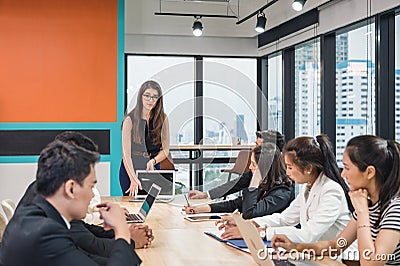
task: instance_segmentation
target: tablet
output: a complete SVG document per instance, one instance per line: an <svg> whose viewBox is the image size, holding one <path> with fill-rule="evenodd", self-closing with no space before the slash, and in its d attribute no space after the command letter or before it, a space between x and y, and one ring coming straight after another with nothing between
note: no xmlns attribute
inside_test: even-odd
<svg viewBox="0 0 400 266"><path fill-rule="evenodd" d="M192 222L205 221L214 221L222 219L222 216L216 215L211 215L207 216L203 216L187 217L189 216L183 217L187 220Z"/></svg>
<svg viewBox="0 0 400 266"><path fill-rule="evenodd" d="M196 214L183 214L185 219L192 222L207 221L214 221L222 219L223 216L230 215L229 213L200 213Z"/></svg>

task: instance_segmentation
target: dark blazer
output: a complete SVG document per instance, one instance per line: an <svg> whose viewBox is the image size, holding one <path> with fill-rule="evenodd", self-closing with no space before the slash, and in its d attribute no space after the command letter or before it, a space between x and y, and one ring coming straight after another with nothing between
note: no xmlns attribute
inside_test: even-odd
<svg viewBox="0 0 400 266"><path fill-rule="evenodd" d="M76 245L83 250L91 255L93 255L105 257L109 257L114 246L115 241L114 238L114 231L112 230L107 231L101 226L87 224L80 220L71 222L70 234ZM18 204L17 208L20 208L22 206L30 205L37 194L36 189L36 181L33 181L28 187L25 193L22 198ZM134 248L134 243L132 239L132 245Z"/></svg>
<svg viewBox="0 0 400 266"><path fill-rule="evenodd" d="M288 207L294 198L294 186L278 185L267 191L260 188L245 188L242 190L243 196L235 199L216 203L210 204L211 212L232 212L237 209L241 212L244 219L248 219L263 216L282 211Z"/></svg>
<svg viewBox="0 0 400 266"><path fill-rule="evenodd" d="M29 206L22 206L17 209L13 217L7 226L3 237L2 246L2 256L1 260L4 266L41 265L98 265L97 261L91 258L76 246L66 225L65 222L57 210L47 201L42 196L37 196ZM107 261L107 265L139 265L141 261L134 251L132 246L122 239L114 240L114 246L110 255Z"/></svg>
<svg viewBox="0 0 400 266"><path fill-rule="evenodd" d="M228 195L238 192L245 188L249 186L250 183L252 178L252 173L250 169L249 171L245 173L238 178L225 183L217 187L210 190L209 189L209 194L212 200L213 199L214 199L227 196Z"/></svg>
<svg viewBox="0 0 400 266"><path fill-rule="evenodd" d="M92 225L87 224L80 220L75 220L71 222L70 235L74 242L78 247L82 249L86 252L92 255L107 257L111 255L113 249L116 242L114 238L114 230L106 231L100 226ZM131 245L134 249L134 243L131 239Z"/></svg>
<svg viewBox="0 0 400 266"><path fill-rule="evenodd" d="M29 205L30 205L37 194L36 187L36 180L35 180L29 185L20 201L18 203L16 209L17 209L22 206Z"/></svg>

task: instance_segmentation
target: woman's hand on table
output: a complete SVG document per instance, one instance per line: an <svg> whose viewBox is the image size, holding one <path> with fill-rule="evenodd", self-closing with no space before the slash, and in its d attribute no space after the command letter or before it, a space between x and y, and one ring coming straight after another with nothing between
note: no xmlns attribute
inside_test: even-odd
<svg viewBox="0 0 400 266"><path fill-rule="evenodd" d="M211 212L211 207L208 205L200 205L202 206L197 206L193 207L185 206L183 208L183 212L184 210L186 214L206 213L207 213Z"/></svg>
<svg viewBox="0 0 400 266"><path fill-rule="evenodd" d="M208 196L207 192L204 192L196 190L190 190L188 193L189 200L190 199L207 199L208 197Z"/></svg>

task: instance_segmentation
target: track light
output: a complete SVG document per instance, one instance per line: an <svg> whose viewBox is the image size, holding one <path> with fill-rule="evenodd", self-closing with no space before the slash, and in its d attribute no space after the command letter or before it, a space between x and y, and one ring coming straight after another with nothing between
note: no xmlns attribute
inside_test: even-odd
<svg viewBox="0 0 400 266"><path fill-rule="evenodd" d="M292 4L292 8L296 11L301 11L306 2L306 0L294 0L294 2Z"/></svg>
<svg viewBox="0 0 400 266"><path fill-rule="evenodd" d="M193 35L197 37L202 35L203 26L201 21L200 19L202 18L195 17L195 20L192 27L193 31Z"/></svg>
<svg viewBox="0 0 400 266"><path fill-rule="evenodd" d="M265 30L266 22L267 20L264 13L262 12L260 12L257 16L257 21L255 30L260 33L264 32Z"/></svg>

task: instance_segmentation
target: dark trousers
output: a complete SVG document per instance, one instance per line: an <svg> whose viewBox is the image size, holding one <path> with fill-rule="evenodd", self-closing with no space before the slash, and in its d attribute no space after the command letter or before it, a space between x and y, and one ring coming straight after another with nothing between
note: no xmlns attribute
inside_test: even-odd
<svg viewBox="0 0 400 266"><path fill-rule="evenodd" d="M121 161L121 163L119 173L119 179L122 192L124 196L129 196L129 193L124 193L129 189L131 182L129 176L124 166L123 161ZM157 170L161 170L160 167L160 162L153 167ZM141 191L143 192L138 194L148 194L144 191ZM136 169L135 167L135 170L145 170L146 166L144 169Z"/></svg>

